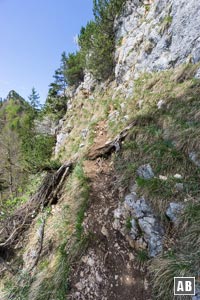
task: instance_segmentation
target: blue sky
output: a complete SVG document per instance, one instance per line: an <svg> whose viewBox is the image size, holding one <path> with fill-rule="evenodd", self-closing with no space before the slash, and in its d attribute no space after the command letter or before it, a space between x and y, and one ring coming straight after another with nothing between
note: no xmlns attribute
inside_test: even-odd
<svg viewBox="0 0 200 300"><path fill-rule="evenodd" d="M71 52L75 51L77 47L74 41L74 37L79 33L81 26L86 24L92 17L92 0L0 0L0 93L0 97L6 97L9 91L13 89L26 99L31 92L33 85L41 96L41 102L44 102L48 91L48 86L52 81L54 72L59 66L62 51Z"/></svg>

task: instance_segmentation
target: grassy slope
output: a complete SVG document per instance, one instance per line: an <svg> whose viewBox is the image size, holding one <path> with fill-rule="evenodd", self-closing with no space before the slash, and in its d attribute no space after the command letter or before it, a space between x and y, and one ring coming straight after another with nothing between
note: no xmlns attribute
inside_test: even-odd
<svg viewBox="0 0 200 300"><path fill-rule="evenodd" d="M155 293L159 299L172 299L168 289L172 287L174 275L197 275L198 254L191 253L191 246L194 250L199 248L200 209L198 200L199 196L199 179L200 171L189 159L189 152L193 151L200 154L199 141L200 81L192 79L197 66L186 65L173 70L152 74L143 74L135 83L135 90L132 98L126 99L120 95L112 100L112 91L108 89L104 94L97 94L94 99L83 99L81 95L74 100L72 109L66 113L66 122L72 129L59 156L61 160L84 159L88 149L94 144L98 123L103 122L108 138L111 139L133 120L137 118L137 125L130 132L127 138L123 143L122 152L113 155L113 164L119 175L120 180L119 185L126 188L132 180L137 181L140 193L148 198L157 214L161 217L162 221L166 225L165 211L168 204L173 201L188 201L188 207L184 216L182 229L177 236L174 232L166 237L166 248L163 256L152 261L151 266ZM6 284L7 295L12 292L22 295L20 299L27 299L28 294L34 299L49 299L53 297L57 299L64 299L67 289L67 278L71 262L79 253L80 245L86 245L86 239L82 230L82 223L89 196L87 180L80 164L78 165L65 185L59 204L48 213L43 252L34 277L30 280L29 276L23 279L27 289L18 286L19 273L14 279L12 284ZM145 163L150 163L157 177L149 181L138 179L136 173L137 167ZM183 192L176 192L175 183L183 183L184 187ZM27 254L34 245L32 238L28 243L24 253ZM81 131L86 128L90 129L86 139L82 138ZM38 229L38 220L29 234L34 236ZM158 109L157 104L162 99L164 103L162 109ZM112 119L110 114L118 110L117 116ZM175 179L174 174L182 174L182 179ZM159 179L159 175L166 176L166 181ZM85 145L80 148L81 142Z"/></svg>

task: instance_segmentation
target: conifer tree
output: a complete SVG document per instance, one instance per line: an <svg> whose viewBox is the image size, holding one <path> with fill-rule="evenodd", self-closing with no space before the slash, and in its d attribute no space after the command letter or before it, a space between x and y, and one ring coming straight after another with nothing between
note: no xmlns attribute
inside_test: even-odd
<svg viewBox="0 0 200 300"><path fill-rule="evenodd" d="M40 100L39 102L40 97L35 88L33 86L31 93L28 98L29 100L29 102L32 108L37 111L38 110L39 110L41 106L40 104Z"/></svg>

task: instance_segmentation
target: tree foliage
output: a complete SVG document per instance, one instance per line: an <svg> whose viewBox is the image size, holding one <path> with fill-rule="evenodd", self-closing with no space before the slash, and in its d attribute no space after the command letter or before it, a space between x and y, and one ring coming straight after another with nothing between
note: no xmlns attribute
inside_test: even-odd
<svg viewBox="0 0 200 300"><path fill-rule="evenodd" d="M49 89L47 98L45 103L44 112L47 113L54 114L58 119L62 117L65 113L67 108L67 98L65 95L65 90L67 86L66 75L65 77L66 67L66 61L67 57L65 52L63 52L61 56L61 59L60 66L55 72L53 78L54 78L54 82L53 82L49 85Z"/></svg>
<svg viewBox="0 0 200 300"><path fill-rule="evenodd" d="M34 132L34 131L28 132L22 136L22 148L21 146L23 156L24 164L25 169L29 172L33 174L39 171L46 169L49 164L50 158L51 160L52 150L55 142L53 137L48 135L40 134Z"/></svg>
<svg viewBox="0 0 200 300"><path fill-rule="evenodd" d="M100 80L104 80L111 76L112 76L114 68L114 58L115 42L114 25L114 21L116 17L121 11L122 7L126 0L94 0L93 10L95 19L95 21L90 21L84 29L82 26L79 37L79 41L80 51L82 59L82 63L85 68L92 73L95 78Z"/></svg>
<svg viewBox="0 0 200 300"><path fill-rule="evenodd" d="M114 30L114 22L117 15L121 12L123 5L127 0L93 0L93 5L94 21L90 21L86 26L81 28L78 38L79 51L66 55L65 51L62 55L60 68L55 71L54 79L56 80L50 85L49 95L47 98L47 103L51 103L51 107L58 99L60 94L64 94L65 86L78 86L83 79L85 70L93 74L94 77L99 80L105 80L113 74L114 66L115 35ZM55 91L58 92L55 98ZM54 95L52 98L52 91Z"/></svg>
<svg viewBox="0 0 200 300"><path fill-rule="evenodd" d="M34 173L46 167L50 160L54 143L54 137L44 135L37 132L35 128L35 121L39 116L39 108L38 95L35 89L33 89L29 98L29 102L27 102L14 91L10 92L9 95L0 108L0 169L1 173L0 184L0 191L9 197L13 198L18 196L19 188L24 186L30 173Z"/></svg>
<svg viewBox="0 0 200 300"><path fill-rule="evenodd" d="M63 94L67 86L66 76L65 74L67 67L67 57L65 52L63 52L61 56L61 59L60 66L55 72L54 77L53 75L54 81L54 87L57 92L57 95Z"/></svg>
<svg viewBox="0 0 200 300"><path fill-rule="evenodd" d="M113 31L113 23L117 15L121 12L123 5L126 1L127 0L93 0L93 11L96 22L101 26L107 26L109 27L104 29L106 30L111 29L109 30Z"/></svg>
<svg viewBox="0 0 200 300"><path fill-rule="evenodd" d="M60 92L60 89L58 85L54 82L50 84L50 88L49 89L47 98L45 103L44 110L43 109L44 114L52 114L54 115L56 119L60 119L65 113L67 109L67 98L65 95L64 90L62 95Z"/></svg>
<svg viewBox="0 0 200 300"><path fill-rule="evenodd" d="M33 86L31 93L29 97L28 97L30 105L35 112L37 112L40 108L41 107L39 99L40 99L40 97L35 88Z"/></svg>
<svg viewBox="0 0 200 300"><path fill-rule="evenodd" d="M83 67L81 60L81 56L80 52L75 52L77 53L69 53L68 57L66 57L66 67L64 73L65 78L66 82L69 86L78 86L83 79L84 78Z"/></svg>

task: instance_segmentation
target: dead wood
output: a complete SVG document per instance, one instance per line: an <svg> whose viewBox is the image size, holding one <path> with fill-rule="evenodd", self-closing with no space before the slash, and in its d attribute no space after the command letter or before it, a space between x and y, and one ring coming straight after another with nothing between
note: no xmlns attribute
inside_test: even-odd
<svg viewBox="0 0 200 300"><path fill-rule="evenodd" d="M62 187L62 185L66 177L70 174L72 167L72 163L70 162L62 165L56 172L47 174L42 183L38 191L34 196L30 198L30 200L15 211L13 215L12 215L6 219L1 221L0 226L0 230L1 234L0 239L0 249L3 247L14 248L17 244L18 241L21 236L30 226L33 220L39 211L43 209L44 207L53 203L58 200L58 195Z"/></svg>
<svg viewBox="0 0 200 300"><path fill-rule="evenodd" d="M104 146L90 150L88 155L88 159L93 160L95 160L100 157L104 157L107 158L113 152L118 152L121 148L121 142L125 139L129 132L129 130L137 124L137 121L135 121L130 124L116 136L114 140L105 144Z"/></svg>

